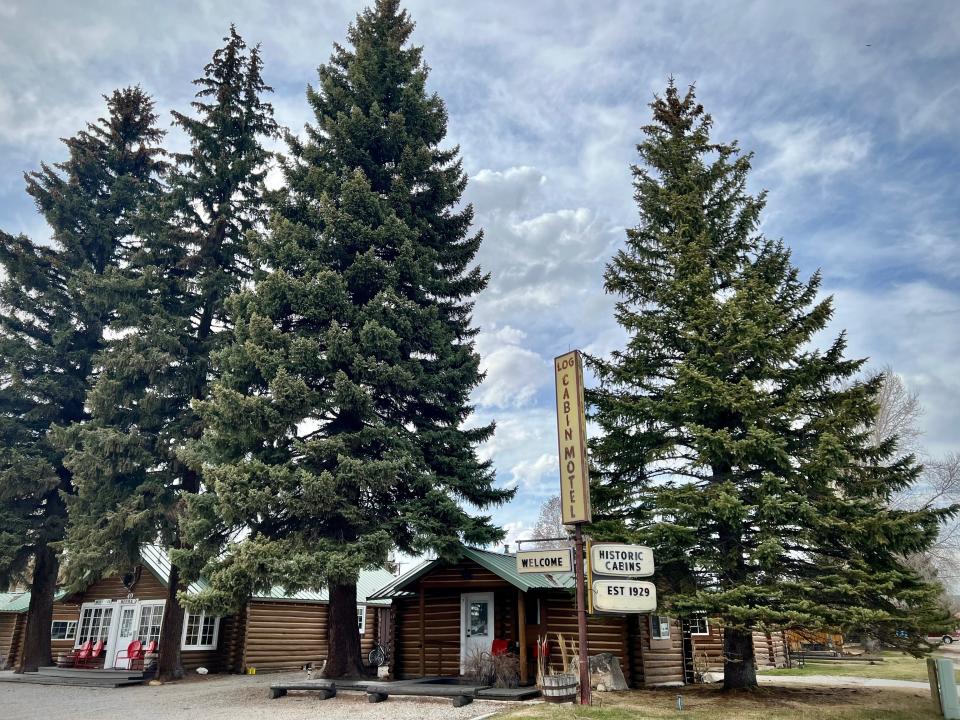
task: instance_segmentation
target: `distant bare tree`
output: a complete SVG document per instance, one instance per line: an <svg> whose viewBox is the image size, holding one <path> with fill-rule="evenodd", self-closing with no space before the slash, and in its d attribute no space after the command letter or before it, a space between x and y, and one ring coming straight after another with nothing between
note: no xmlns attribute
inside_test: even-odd
<svg viewBox="0 0 960 720"><path fill-rule="evenodd" d="M896 373L891 366L887 365L881 370L885 380L877 397L879 411L872 428L872 438L876 444L894 435L898 438L898 447L903 454L919 452L919 442L922 432L919 427L919 422L923 412L918 393L909 389L904 382L901 376Z"/></svg>
<svg viewBox="0 0 960 720"><path fill-rule="evenodd" d="M549 538L560 538L569 537L569 532L562 522L562 512L559 496L554 496L541 505L539 516L532 534L532 540L539 540ZM536 545L541 548L562 547L568 546L568 541L544 540Z"/></svg>
<svg viewBox="0 0 960 720"><path fill-rule="evenodd" d="M923 411L917 392L909 389L901 377L888 365L882 369L884 381L878 397L879 411L871 432L873 442L879 443L892 436L898 437L898 449L901 455L912 453L923 458L924 471L918 483L891 498L891 507L907 510L947 506L960 502L960 453L953 453L941 458L927 458L920 442L922 435L919 424ZM941 527L938 539L925 553L907 559L909 565L926 578L939 581L949 588L960 582L960 522L954 519Z"/></svg>

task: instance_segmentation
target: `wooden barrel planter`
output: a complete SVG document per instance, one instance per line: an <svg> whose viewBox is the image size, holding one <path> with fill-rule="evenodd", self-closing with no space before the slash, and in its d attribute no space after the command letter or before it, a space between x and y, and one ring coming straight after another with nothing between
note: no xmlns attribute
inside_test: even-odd
<svg viewBox="0 0 960 720"><path fill-rule="evenodd" d="M541 690L545 701L555 703L573 702L576 698L577 684L577 675L566 673L561 674L547 675L542 678L541 685Z"/></svg>

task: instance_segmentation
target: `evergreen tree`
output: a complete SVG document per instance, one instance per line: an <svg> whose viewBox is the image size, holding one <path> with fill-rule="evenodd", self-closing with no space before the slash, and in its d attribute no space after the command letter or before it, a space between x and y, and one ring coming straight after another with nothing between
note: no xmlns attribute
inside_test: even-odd
<svg viewBox="0 0 960 720"><path fill-rule="evenodd" d="M820 275L803 282L782 242L768 240L757 230L765 195L751 196L745 191L751 156L710 139L711 120L690 90L683 96L671 82L665 96L652 102L653 118L638 149L642 165L633 168L640 220L606 270L605 288L619 297L615 316L628 335L627 345L608 360L591 360L601 385L588 396L603 434L591 444L597 469L594 536L641 541L655 548L664 602L680 615L704 612L724 625L725 688L756 686L752 630L799 628L867 631L916 652L927 629L943 618L936 602L937 588L923 581L902 562L906 555L923 550L935 539L939 523L957 509L898 511L886 506L891 494L915 482L919 469L911 456L897 456L894 437L873 444L869 439L882 377L853 381L864 361L846 359L843 334L822 352L811 343L832 317L832 299L817 299Z"/></svg>
<svg viewBox="0 0 960 720"><path fill-rule="evenodd" d="M223 303L250 274L246 235L263 221L266 167L270 156L260 141L277 133L271 106L260 98L269 89L262 80L259 47L249 51L234 27L205 70L193 105L195 118L174 111L174 121L190 139L190 152L176 155L162 202L156 202L137 228L141 241L103 291L118 298L120 312L112 327L116 337L99 357L103 369L88 397L92 421L65 431L60 439L69 450L65 463L74 473L77 492L70 502L68 579L75 582L135 563L142 543L158 541L173 548L181 544L180 518L185 498L202 490L198 474L175 455L188 439L200 437L201 424L190 403L206 395L211 352L221 345L229 324ZM174 562L168 581L168 593L161 630L159 666L162 677L180 677L183 673L180 656L183 610L180 599L188 584Z"/></svg>
<svg viewBox="0 0 960 720"><path fill-rule="evenodd" d="M160 190L157 176L163 169L162 152L156 145L161 138L150 98L137 87L115 91L107 100L108 114L65 142L70 154L66 161L26 175L27 189L52 230L52 244L44 245L0 232L0 260L5 276L0 286L0 579L19 572L31 576L31 597L19 671L32 671L51 662L50 626L59 566L56 544L63 539L66 516L64 497L73 493L71 474L63 465L61 452L50 442L48 432L53 424L68 426L86 419L84 403L94 369L94 358L103 345L104 328L111 318L112 304L95 290L102 278L119 264L141 205Z"/></svg>
<svg viewBox="0 0 960 720"><path fill-rule="evenodd" d="M192 503L195 539L207 538L220 521L222 534L242 529L249 534L206 569L212 587L195 600L200 606L228 608L242 604L252 589L281 585L289 589L330 587L328 677L361 672L356 583L360 569L384 565L393 546L411 553L431 549L450 557L465 542L486 544L502 537L487 516L472 516L464 504L483 509L506 501L513 493L494 488L490 463L476 458L476 446L492 435L493 425L466 428L470 393L481 380L471 324L471 297L484 288L488 280L472 263L482 236L470 233L472 207L456 208L466 183L456 149L440 149L447 127L442 99L425 91L427 72L420 48L406 45L414 26L396 0L380 0L349 29L350 50L338 45L329 63L319 69L320 87L307 93L315 118L305 141L290 137L291 160L285 165L286 190L278 200L269 231L255 241L255 263L262 267L254 286L229 301L236 320L233 343L218 355L219 377L209 401L200 404L206 432L191 454L213 492Z"/></svg>

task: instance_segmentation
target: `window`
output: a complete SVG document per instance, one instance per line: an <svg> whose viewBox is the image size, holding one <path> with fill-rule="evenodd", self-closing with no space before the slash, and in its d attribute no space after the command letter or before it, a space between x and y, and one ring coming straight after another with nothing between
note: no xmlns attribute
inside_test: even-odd
<svg viewBox="0 0 960 720"><path fill-rule="evenodd" d="M79 629L75 638L75 645L79 647L89 640L94 644L101 640L107 642L114 609L110 606L101 606L91 605L82 608Z"/></svg>
<svg viewBox="0 0 960 720"><path fill-rule="evenodd" d="M159 642L160 633L164 608L163 602L156 604L142 604L140 610L140 615L136 639L146 645L153 641Z"/></svg>
<svg viewBox="0 0 960 720"><path fill-rule="evenodd" d="M365 606L357 606L357 610L358 624L359 632L361 636L365 633Z"/></svg>
<svg viewBox="0 0 960 720"><path fill-rule="evenodd" d="M669 618L666 616L650 615L651 640L662 640L670 638L670 627Z"/></svg>
<svg viewBox="0 0 960 720"><path fill-rule="evenodd" d="M196 614L187 612L185 618L182 648L191 650L208 649L216 649L218 635L219 617L200 613Z"/></svg>
<svg viewBox="0 0 960 720"><path fill-rule="evenodd" d="M488 635L488 612L489 604L485 601L476 601L469 604L469 632L468 637L484 637Z"/></svg>
<svg viewBox="0 0 960 720"><path fill-rule="evenodd" d="M71 621L53 620L51 628L51 640L70 640L75 638L77 627L77 621Z"/></svg>
<svg viewBox="0 0 960 720"><path fill-rule="evenodd" d="M527 625L537 625L541 624L540 598L527 592L525 595L525 617Z"/></svg>
<svg viewBox="0 0 960 720"><path fill-rule="evenodd" d="M710 635L708 620L706 616L699 615L689 618L689 626L691 635Z"/></svg>

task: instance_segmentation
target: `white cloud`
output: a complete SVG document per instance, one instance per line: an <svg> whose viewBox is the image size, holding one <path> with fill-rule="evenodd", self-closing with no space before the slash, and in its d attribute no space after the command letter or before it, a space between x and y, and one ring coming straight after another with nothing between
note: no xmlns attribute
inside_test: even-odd
<svg viewBox="0 0 960 720"><path fill-rule="evenodd" d="M823 179L855 167L866 159L870 150L870 139L866 133L849 132L815 120L801 122L778 122L755 131L755 135L769 146L768 156L772 154L772 158L762 165L763 171L777 173L785 182L794 182L810 177Z"/></svg>
<svg viewBox="0 0 960 720"><path fill-rule="evenodd" d="M558 473L558 463L556 454L543 454L534 460L523 460L512 467L510 471L514 482L518 486L522 486L529 491L538 495L551 494L556 494L559 486Z"/></svg>

